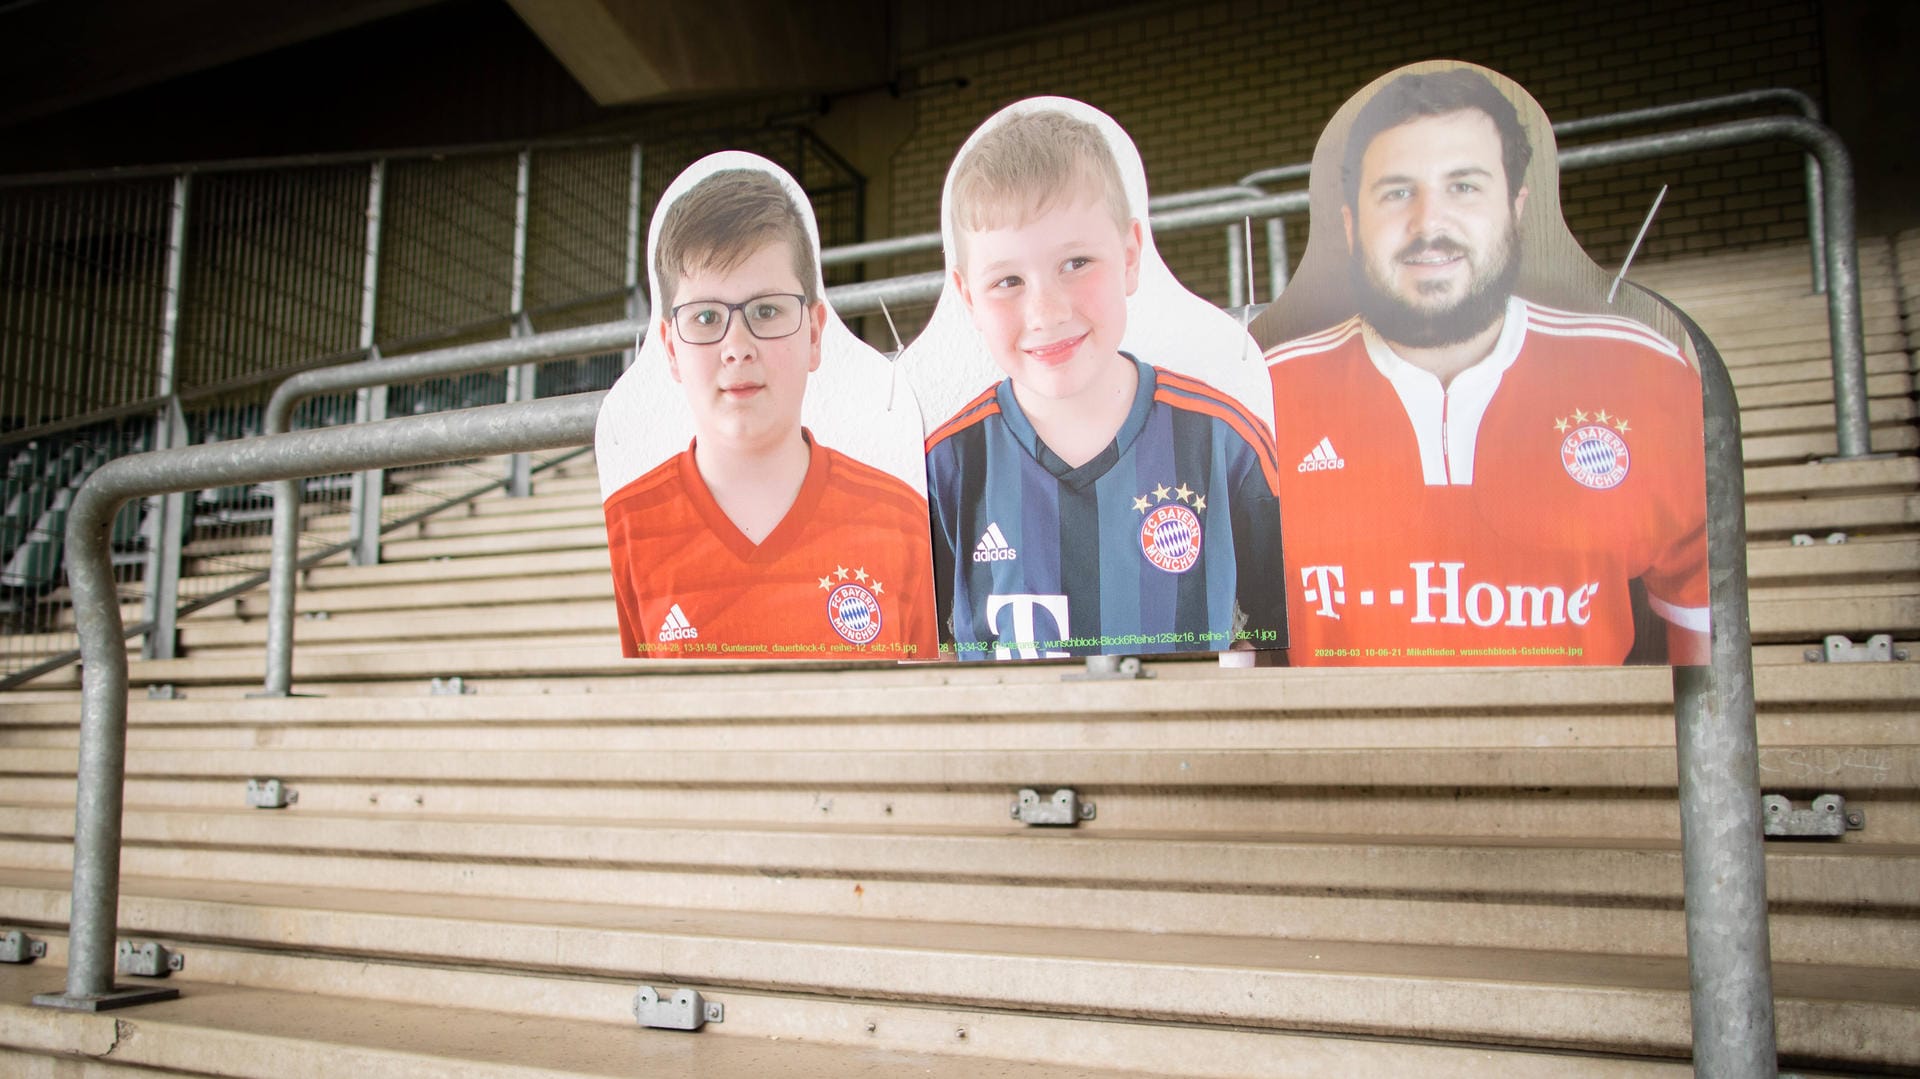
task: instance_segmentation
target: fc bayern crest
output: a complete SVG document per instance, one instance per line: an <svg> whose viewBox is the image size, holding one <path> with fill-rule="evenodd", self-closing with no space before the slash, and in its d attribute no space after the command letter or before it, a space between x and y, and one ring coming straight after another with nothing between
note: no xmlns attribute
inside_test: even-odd
<svg viewBox="0 0 1920 1079"><path fill-rule="evenodd" d="M1584 425L1576 428L1566 435L1561 447L1562 463L1571 478L1585 487L1595 490L1611 489L1623 482L1629 472L1629 452L1624 439L1613 429L1604 425Z"/></svg>
<svg viewBox="0 0 1920 1079"><path fill-rule="evenodd" d="M1159 506L1146 516L1141 529L1141 545L1144 556L1157 568L1170 573L1184 573L1196 564L1201 550L1202 532L1200 521L1196 514L1185 505L1173 503Z"/></svg>
<svg viewBox="0 0 1920 1079"><path fill-rule="evenodd" d="M855 645L867 645L877 637L881 630L882 618L880 604L875 594L859 584L845 583L833 589L827 601L827 616L832 627L842 638Z"/></svg>

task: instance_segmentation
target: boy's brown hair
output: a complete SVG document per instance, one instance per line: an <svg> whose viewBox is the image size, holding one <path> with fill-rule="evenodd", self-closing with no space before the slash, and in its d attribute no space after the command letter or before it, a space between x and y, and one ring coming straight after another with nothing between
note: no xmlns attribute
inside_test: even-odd
<svg viewBox="0 0 1920 1079"><path fill-rule="evenodd" d="M813 244L801 211L778 178L758 169L742 168L716 171L673 201L661 223L655 242L654 269L662 295L655 300L664 307L676 301L680 276L693 270L728 272L774 241L786 241L792 253L793 268L808 305L817 301L817 264Z"/></svg>
<svg viewBox="0 0 1920 1079"><path fill-rule="evenodd" d="M1123 180L1108 142L1096 125L1051 108L1014 114L981 135L956 164L950 191L949 223L963 262L966 232L1027 223L1077 193L1097 188L1118 228L1124 233L1133 217Z"/></svg>

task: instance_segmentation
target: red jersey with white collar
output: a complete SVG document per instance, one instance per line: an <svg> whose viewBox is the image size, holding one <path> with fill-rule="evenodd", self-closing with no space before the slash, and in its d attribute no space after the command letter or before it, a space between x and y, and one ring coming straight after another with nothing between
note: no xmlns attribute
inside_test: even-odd
<svg viewBox="0 0 1920 1079"><path fill-rule="evenodd" d="M1671 342L1632 319L1556 311L1515 298L1509 301L1502 333L1488 357L1443 386L1433 375L1404 361L1359 317L1266 353L1274 394L1292 662L1301 665L1518 665L1623 662L1635 641L1629 583L1643 583L1651 609L1678 628L1707 630L1708 596L1701 391L1698 377Z"/></svg>
<svg viewBox="0 0 1920 1079"><path fill-rule="evenodd" d="M692 446L604 500L623 656L656 658L927 658L936 654L927 502L898 478L826 448L809 438L810 464L798 496L776 528L758 546L745 537L718 506L697 470Z"/></svg>

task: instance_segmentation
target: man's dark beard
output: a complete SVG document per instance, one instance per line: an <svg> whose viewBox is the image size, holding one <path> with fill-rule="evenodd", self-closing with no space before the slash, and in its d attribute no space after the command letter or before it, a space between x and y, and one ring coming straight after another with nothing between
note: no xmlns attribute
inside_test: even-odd
<svg viewBox="0 0 1920 1079"><path fill-rule="evenodd" d="M1370 277L1361 254L1357 251L1349 260L1350 283L1359 315L1387 341L1411 348L1435 348L1463 343L1488 328L1500 317L1518 279L1520 264L1516 230L1509 229L1504 240L1503 267L1496 276L1481 283L1448 309L1433 312L1415 308L1380 288ZM1448 239L1415 242L1395 254L1395 260L1432 252L1464 254L1464 249Z"/></svg>

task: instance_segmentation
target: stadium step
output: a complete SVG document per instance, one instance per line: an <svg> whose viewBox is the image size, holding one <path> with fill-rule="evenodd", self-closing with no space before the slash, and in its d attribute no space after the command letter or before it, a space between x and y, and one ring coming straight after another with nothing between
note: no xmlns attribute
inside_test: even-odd
<svg viewBox="0 0 1920 1079"><path fill-rule="evenodd" d="M163 1079L191 1074L283 1075L293 1077L565 1079L636 1075L697 1075L705 1079L894 1079L905 1074L938 1079L1117 1079L1150 1075L1178 1079L1295 1079L1331 1075L1421 1075L1431 1079L1473 1079L1515 1068L1540 1079L1663 1079L1691 1074L1684 1061L1452 1045L1407 1039L1328 1038L1319 1034L1026 1014L1011 1010L725 991L725 1019L696 1033L636 1029L628 1010L638 981L472 970L425 988L413 968L393 963L253 953L209 946L196 949L195 968L174 978L187 992L178 1000L100 1016L35 1011L14 1003L33 990L59 985L60 967L0 968L0 1064L18 1065L22 1079ZM33 1050L69 1054L57 1063Z"/></svg>

